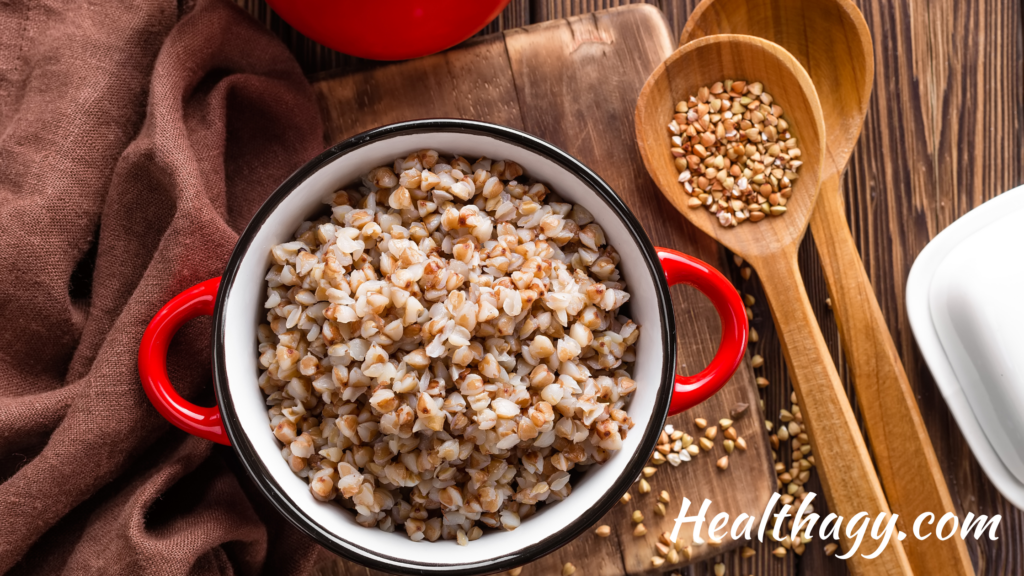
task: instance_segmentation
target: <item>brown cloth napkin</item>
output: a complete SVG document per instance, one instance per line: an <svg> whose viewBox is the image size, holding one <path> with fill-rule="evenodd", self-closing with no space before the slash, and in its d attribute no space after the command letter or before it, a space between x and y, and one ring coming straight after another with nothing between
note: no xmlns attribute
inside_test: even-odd
<svg viewBox="0 0 1024 576"><path fill-rule="evenodd" d="M0 3L0 327L0 572L52 575L295 574L308 572L322 551L269 507L241 472L231 451L171 428L149 404L141 388L136 366L138 345L146 324L163 303L188 286L220 274L241 229L275 186L322 148L321 126L311 89L286 49L256 22L226 0L205 0L183 5L172 1L68 0L11 0ZM212 404L208 319L188 324L172 344L168 370L177 389L195 403Z"/></svg>

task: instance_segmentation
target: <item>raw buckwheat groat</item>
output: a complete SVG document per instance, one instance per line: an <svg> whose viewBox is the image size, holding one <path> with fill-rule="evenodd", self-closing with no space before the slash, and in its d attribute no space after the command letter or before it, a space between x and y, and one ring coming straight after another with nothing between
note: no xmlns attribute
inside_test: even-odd
<svg viewBox="0 0 1024 576"><path fill-rule="evenodd" d="M758 222L769 216L777 217L785 214L802 161L801 152L779 105L760 82L726 81L699 88L696 95L677 103L675 113L668 127L675 164L680 173L678 180L690 196L688 203L689 208L703 207L716 216L722 227L734 227L746 221Z"/></svg>
<svg viewBox="0 0 1024 576"><path fill-rule="evenodd" d="M525 181L521 167L510 161L447 159L426 149L369 171L358 185L334 193L330 214L301 224L292 241L273 247L268 275L267 322L259 327L260 387L266 395L271 426L294 473L308 480L313 497L355 510L357 523L390 531L403 528L412 540L456 539L461 545L482 536L482 527L514 529L542 503L561 500L570 494L570 470L606 461L633 425L624 408L636 385L630 374L639 327L618 312L630 297L617 267L620 258L586 208L560 201L544 184Z"/></svg>

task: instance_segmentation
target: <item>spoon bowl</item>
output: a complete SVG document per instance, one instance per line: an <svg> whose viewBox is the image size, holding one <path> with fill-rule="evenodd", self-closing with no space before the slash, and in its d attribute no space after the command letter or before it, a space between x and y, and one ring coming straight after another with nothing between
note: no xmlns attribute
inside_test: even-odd
<svg viewBox="0 0 1024 576"><path fill-rule="evenodd" d="M784 246L795 246L802 239L818 192L824 149L824 120L816 92L809 76L796 59L778 46L763 39L739 35L718 35L691 42L677 50L650 75L639 96L636 112L636 134L643 161L658 187L690 222L735 252L751 259L771 255ZM686 100L701 88L727 79L760 81L780 106L793 134L797 138L803 162L783 216L765 218L759 222L745 222L733 227L723 227L714 215L702 207L690 208L687 203L691 197L679 181L679 171L675 166L668 129L677 102Z"/></svg>

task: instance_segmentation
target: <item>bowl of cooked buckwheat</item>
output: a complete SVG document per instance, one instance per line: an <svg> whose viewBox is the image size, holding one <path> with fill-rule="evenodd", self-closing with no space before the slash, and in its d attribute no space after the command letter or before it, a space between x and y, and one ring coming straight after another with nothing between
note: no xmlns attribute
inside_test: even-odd
<svg viewBox="0 0 1024 576"><path fill-rule="evenodd" d="M161 414L185 431L233 447L252 480L283 515L330 550L375 569L402 574L482 574L512 568L559 548L600 519L640 475L669 415L702 402L726 382L742 359L747 331L743 304L729 282L710 266L672 250L654 247L631 212L599 176L558 148L517 130L465 120L420 120L377 128L334 146L304 166L273 193L242 234L222 276L200 284L175 297L154 318L143 339L139 361L144 390ZM181 323L202 314L213 315L214 378L218 407L195 407L176 394L166 378L166 346ZM713 362L696 376L675 376L676 343L669 284L690 283L709 296L722 320L722 341Z"/></svg>

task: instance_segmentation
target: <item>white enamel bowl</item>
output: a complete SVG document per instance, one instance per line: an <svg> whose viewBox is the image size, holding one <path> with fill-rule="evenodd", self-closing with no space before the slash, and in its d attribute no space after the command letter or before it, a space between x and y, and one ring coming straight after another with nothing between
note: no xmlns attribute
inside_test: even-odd
<svg viewBox="0 0 1024 576"><path fill-rule="evenodd" d="M746 325L742 303L732 286L713 268L670 250L655 249L632 214L604 182L576 160L547 143L518 131L481 123L456 120L426 120L387 126L359 135L322 153L282 184L251 221L241 237L221 279L213 279L181 294L154 318L140 349L140 370L147 393L163 416L191 433L232 445L252 479L283 515L330 550L375 569L404 574L477 574L509 569L553 551L587 529L609 510L639 475L655 445L667 415L701 402L720 388L740 363L746 341ZM349 510L314 500L305 481L294 474L281 456L281 446L270 430L265 399L258 385L256 332L263 313L270 247L289 240L301 222L324 209L324 201L334 191L357 180L370 167L391 164L394 159L424 148L467 155L513 160L564 198L588 208L622 258L620 266L630 293L629 314L641 327L634 373L638 386L627 409L635 424L622 449L601 466L594 466L572 481L572 493L563 501L543 508L514 531L491 531L464 548L453 541L411 543L403 531L390 533L358 526ZM166 342L181 323L199 314L214 314L214 370L218 407L199 408L180 398L168 384L163 366ZM668 292L669 282L694 284L712 299L723 321L723 341L713 365L694 377L675 377L675 330Z"/></svg>

